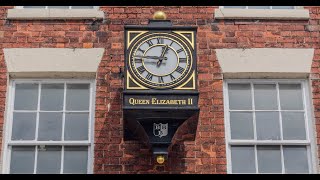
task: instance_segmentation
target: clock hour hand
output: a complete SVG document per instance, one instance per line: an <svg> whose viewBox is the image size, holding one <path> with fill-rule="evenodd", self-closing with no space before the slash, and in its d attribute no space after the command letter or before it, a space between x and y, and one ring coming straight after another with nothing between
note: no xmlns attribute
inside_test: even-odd
<svg viewBox="0 0 320 180"><path fill-rule="evenodd" d="M133 57L138 58L143 58L150 59L161 60L159 59L164 60L162 59L167 60L167 58L165 57L151 56L139 56L137 55Z"/></svg>

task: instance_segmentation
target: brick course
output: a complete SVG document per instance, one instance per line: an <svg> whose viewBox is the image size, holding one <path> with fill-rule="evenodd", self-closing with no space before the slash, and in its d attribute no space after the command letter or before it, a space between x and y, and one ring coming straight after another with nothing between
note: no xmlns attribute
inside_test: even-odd
<svg viewBox="0 0 320 180"><path fill-rule="evenodd" d="M320 32L320 7L312 6L306 7L310 12L310 21L248 20L214 20L214 6L190 7L177 6L171 7L164 6L154 7L113 7L103 6L99 8L106 13L106 17L103 21L83 20L34 20L30 21L6 20L7 9L14 8L10 6L0 6L0 48L105 48L105 53L99 66L96 81L95 137L94 158L94 173L214 173L226 173L226 151L224 133L223 81L220 67L215 54L215 49L219 48L315 48L315 52L311 72L312 100L314 107L316 133L320 134ZM169 159L165 166L154 166L154 161L148 148L136 141L124 142L123 135L122 100L123 81L119 68L124 66L124 25L146 25L156 10L163 10L174 25L188 26L189 25L198 26L197 44L199 99L200 113L197 132L195 141L178 141L186 136L183 132L174 139L175 143L171 146ZM1 49L0 54L0 139L2 139L7 85L7 75L3 52ZM318 134L317 141L320 146L320 139ZM187 127L181 127L181 131Z"/></svg>

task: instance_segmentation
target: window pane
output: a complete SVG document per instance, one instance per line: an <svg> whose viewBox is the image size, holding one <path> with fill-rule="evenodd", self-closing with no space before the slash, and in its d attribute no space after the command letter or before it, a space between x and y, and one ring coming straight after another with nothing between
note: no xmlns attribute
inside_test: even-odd
<svg viewBox="0 0 320 180"><path fill-rule="evenodd" d="M294 9L294 6L272 6L272 9Z"/></svg>
<svg viewBox="0 0 320 180"><path fill-rule="evenodd" d="M283 146L283 151L285 168L285 172L288 173L307 173L309 172L308 167L308 161L307 152L307 148L303 146Z"/></svg>
<svg viewBox="0 0 320 180"><path fill-rule="evenodd" d="M260 173L282 173L281 158L280 146L257 146L258 167L259 174Z"/></svg>
<svg viewBox="0 0 320 180"><path fill-rule="evenodd" d="M12 136L12 140L34 140L35 138L36 120L36 113L13 113L13 119Z"/></svg>
<svg viewBox="0 0 320 180"><path fill-rule="evenodd" d="M300 112L282 112L282 115L283 139L288 140L305 140L306 138L305 122L304 117L304 113Z"/></svg>
<svg viewBox="0 0 320 180"><path fill-rule="evenodd" d="M72 9L92 9L95 7L93 6L71 6Z"/></svg>
<svg viewBox="0 0 320 180"><path fill-rule="evenodd" d="M251 110L252 108L251 95L250 84L230 84L228 85L229 91L229 103L230 109L243 110Z"/></svg>
<svg viewBox="0 0 320 180"><path fill-rule="evenodd" d="M69 9L69 6L48 6L48 9Z"/></svg>
<svg viewBox="0 0 320 180"><path fill-rule="evenodd" d="M284 110L303 110L302 95L301 85L299 84L279 84L280 94L281 109Z"/></svg>
<svg viewBox="0 0 320 180"><path fill-rule="evenodd" d="M89 91L89 84L69 84L67 85L66 104L66 109L69 110L89 110L89 98L90 100Z"/></svg>
<svg viewBox="0 0 320 180"><path fill-rule="evenodd" d="M256 84L255 86L254 84L254 94L255 100L254 98L255 104L255 109L260 110L274 110L278 109L277 102L277 96L276 85L271 84L267 85L261 85Z"/></svg>
<svg viewBox="0 0 320 180"><path fill-rule="evenodd" d="M24 6L22 7L26 9L31 8L38 8L45 9L45 6Z"/></svg>
<svg viewBox="0 0 320 180"><path fill-rule="evenodd" d="M65 115L65 140L88 140L88 120L89 116L88 113L69 113Z"/></svg>
<svg viewBox="0 0 320 180"><path fill-rule="evenodd" d="M270 9L270 6L248 6L248 9Z"/></svg>
<svg viewBox="0 0 320 180"><path fill-rule="evenodd" d="M35 150L35 147L31 146L18 146L16 147L12 147L11 159L10 168L10 173L15 174L19 173L28 174L33 173L34 169Z"/></svg>
<svg viewBox="0 0 320 180"><path fill-rule="evenodd" d="M50 111L54 111L63 110L63 106L64 90L64 84L42 84L41 88L41 102L40 109L43 110Z"/></svg>
<svg viewBox="0 0 320 180"><path fill-rule="evenodd" d="M37 109L38 101L38 84L16 84L15 89L15 96L14 109L17 110L35 110Z"/></svg>
<svg viewBox="0 0 320 180"><path fill-rule="evenodd" d="M254 147L252 146L232 146L231 149L231 154L232 168L232 172L235 173L255 173L255 158Z"/></svg>
<svg viewBox="0 0 320 180"><path fill-rule="evenodd" d="M37 167L37 173L48 174L56 174L60 173L61 157L61 146L47 146L43 148L42 148L38 146L38 150Z"/></svg>
<svg viewBox="0 0 320 180"><path fill-rule="evenodd" d="M246 6L224 6L224 8L233 8L242 9L246 9Z"/></svg>
<svg viewBox="0 0 320 180"><path fill-rule="evenodd" d="M280 134L279 116L278 112L256 112L256 123L257 129L256 127L257 133L257 139L260 140L279 140L281 139Z"/></svg>
<svg viewBox="0 0 320 180"><path fill-rule="evenodd" d="M87 173L88 147L65 147L64 160L64 168L63 172L66 173Z"/></svg>
<svg viewBox="0 0 320 180"><path fill-rule="evenodd" d="M253 116L251 112L231 112L230 115L231 136L232 139L252 139L254 138L253 129Z"/></svg>
<svg viewBox="0 0 320 180"><path fill-rule="evenodd" d="M39 131L38 140L46 141L50 140L54 140L56 141L61 140L62 124L62 113L54 112L42 112L40 113L39 122Z"/></svg>

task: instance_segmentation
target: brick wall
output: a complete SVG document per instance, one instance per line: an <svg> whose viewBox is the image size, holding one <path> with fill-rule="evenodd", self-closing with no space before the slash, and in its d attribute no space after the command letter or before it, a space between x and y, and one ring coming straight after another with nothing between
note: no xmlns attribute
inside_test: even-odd
<svg viewBox="0 0 320 180"><path fill-rule="evenodd" d="M308 7L311 17L309 21L248 20L214 20L214 7L182 7L178 6L170 7L161 6L155 7L100 7L105 13L107 18L103 21L81 20L35 20L31 21L5 20L7 9L12 7L1 6L0 11L0 48L7 48L96 48L101 47L106 49L98 70L97 77L95 123L94 173L226 173L226 152L224 134L224 113L221 70L215 54L215 48L316 48L311 72L313 99L316 121L316 128L320 135L320 40L319 36L320 24L320 7ZM138 142L123 142L123 126L121 93L123 89L123 80L119 73L119 67L124 67L124 25L146 25L156 10L163 10L174 25L193 25L198 26L197 43L198 73L200 117L195 141L177 141L170 149L170 154L168 162L165 166L154 166L154 161L149 150ZM0 52L0 140L2 136L7 85L6 68L3 57L3 51ZM317 143L320 144L320 137L317 135Z"/></svg>

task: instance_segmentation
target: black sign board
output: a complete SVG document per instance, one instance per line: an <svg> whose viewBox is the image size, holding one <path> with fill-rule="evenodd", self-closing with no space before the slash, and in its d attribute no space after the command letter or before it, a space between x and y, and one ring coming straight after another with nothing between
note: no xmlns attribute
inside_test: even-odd
<svg viewBox="0 0 320 180"><path fill-rule="evenodd" d="M163 95L159 94L159 95L150 94L147 94L143 95L125 95L124 98L124 108L130 108L135 109L133 108L139 109L143 107L146 108L180 108L182 109L191 107L196 108L198 103L198 95L187 95L189 96L183 95L169 94Z"/></svg>

